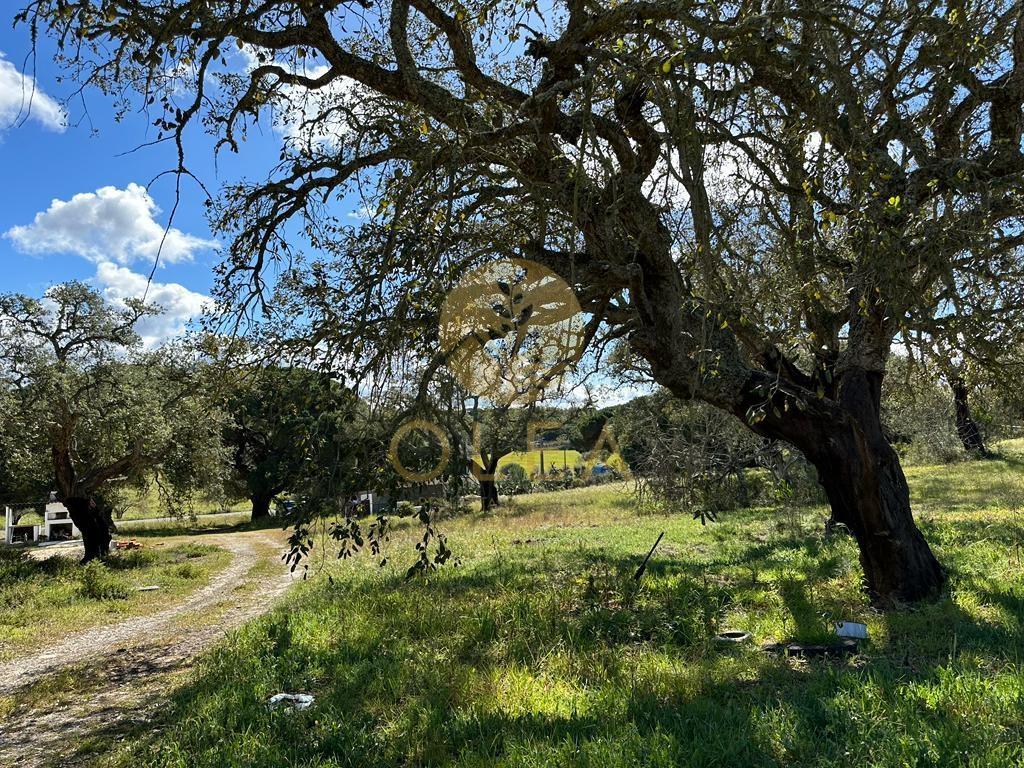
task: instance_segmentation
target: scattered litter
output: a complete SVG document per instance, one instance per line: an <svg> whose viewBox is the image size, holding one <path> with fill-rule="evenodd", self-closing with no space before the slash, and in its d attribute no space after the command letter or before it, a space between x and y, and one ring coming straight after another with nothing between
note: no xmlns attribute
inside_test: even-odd
<svg viewBox="0 0 1024 768"><path fill-rule="evenodd" d="M737 644L746 642L751 639L751 634L747 632L739 630L726 630L714 636L715 642L722 644Z"/></svg>
<svg viewBox="0 0 1024 768"><path fill-rule="evenodd" d="M124 541L117 541L114 547L118 550L130 550L141 549L143 548L143 544L134 539Z"/></svg>
<svg viewBox="0 0 1024 768"><path fill-rule="evenodd" d="M306 710L314 703L314 697L309 694L301 694L279 693L270 697L267 706L271 709L275 709L282 705L286 706L293 710Z"/></svg>
<svg viewBox="0 0 1024 768"><path fill-rule="evenodd" d="M867 639L867 625L862 623L849 621L841 621L836 624L836 635L843 638L860 639Z"/></svg>
<svg viewBox="0 0 1024 768"><path fill-rule="evenodd" d="M858 642L853 639L843 639L836 643L824 644L782 643L774 643L763 646L763 651L781 653L788 657L806 658L851 655L856 653L858 649Z"/></svg>
<svg viewBox="0 0 1024 768"><path fill-rule="evenodd" d="M148 586L144 586L138 587L136 591L141 592L150 592L158 590L162 588L158 585L150 585Z"/></svg>

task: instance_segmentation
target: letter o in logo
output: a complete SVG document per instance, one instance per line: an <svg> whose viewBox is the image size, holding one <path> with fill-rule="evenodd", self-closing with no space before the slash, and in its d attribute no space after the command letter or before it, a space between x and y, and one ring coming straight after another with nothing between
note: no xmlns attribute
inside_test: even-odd
<svg viewBox="0 0 1024 768"><path fill-rule="evenodd" d="M451 454L451 450L447 435L438 425L424 419L414 419L401 425L394 434L389 445L389 458L393 466L400 476L411 482L419 483L428 482L439 477L447 466ZM416 429L432 434L437 437L441 447L442 454L436 465L428 471L420 473L413 472L403 465L398 453L398 448L405 436Z"/></svg>

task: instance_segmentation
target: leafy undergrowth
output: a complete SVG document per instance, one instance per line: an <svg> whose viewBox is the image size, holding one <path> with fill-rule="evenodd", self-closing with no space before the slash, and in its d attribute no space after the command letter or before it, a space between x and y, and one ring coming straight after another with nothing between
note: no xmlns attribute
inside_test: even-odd
<svg viewBox="0 0 1024 768"><path fill-rule="evenodd" d="M463 562L424 581L403 582L404 541L391 542L391 566L377 570L365 559L336 564L292 595L290 605L243 628L199 664L190 682L176 692L160 729L126 740L99 759L103 766L361 766L524 766L724 766L947 765L1018 766L1024 762L1024 572L1017 549L1024 536L1017 499L1024 486L1024 469L1011 454L1007 459L909 471L924 530L952 577L943 597L913 610L884 614L873 611L862 594L855 545L847 537L823 538L824 509L736 511L705 527L686 517L637 516L622 490L600 488L530 496L496 514L446 522L451 544ZM838 618L867 621L871 638L858 656L839 661L796 661L765 653L759 645L776 639L823 639ZM317 703L307 711L267 710L266 699L279 691L313 693ZM756 642L731 648L715 644L713 634L725 627L749 630ZM631 575L661 530L667 533L638 588Z"/></svg>
<svg viewBox="0 0 1024 768"><path fill-rule="evenodd" d="M211 574L227 565L231 555L218 547L187 543L178 545L154 546L114 554L106 563L95 562L83 567L72 557L57 555L40 560L21 549L0 549L0 659L13 658L40 647L46 640L62 638L70 632L107 624L132 616L150 613L176 601L206 582ZM139 592L138 587L159 586L160 590Z"/></svg>

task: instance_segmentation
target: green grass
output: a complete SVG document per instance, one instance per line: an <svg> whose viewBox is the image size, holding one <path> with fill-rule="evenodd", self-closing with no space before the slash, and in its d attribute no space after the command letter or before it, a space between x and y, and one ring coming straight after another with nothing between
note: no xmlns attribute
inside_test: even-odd
<svg viewBox="0 0 1024 768"><path fill-rule="evenodd" d="M95 563L84 568L70 557L55 555L42 560L33 558L23 549L0 549L0 636L4 639L0 651L0 660L13 658L40 648L49 640L61 639L71 632L105 624L132 616L151 613L177 601L206 582L211 574L227 565L231 555L218 547L186 543L166 546L149 545L140 550L125 551L112 556L106 564ZM137 587L153 585L161 587L158 591L138 592Z"/></svg>
<svg viewBox="0 0 1024 768"><path fill-rule="evenodd" d="M153 518L137 518L122 521L117 524L120 538L129 538L147 536L161 536L184 535L197 532L229 532L233 530L272 527L280 527L280 523L274 519L251 525L251 511L238 512L212 513L193 519L186 517L152 519Z"/></svg>
<svg viewBox="0 0 1024 768"><path fill-rule="evenodd" d="M190 522L194 516L202 517L212 515L251 519L251 504L246 500L225 502L221 500L200 498L194 501L190 506L185 504L169 509L160 499L156 491L152 489L146 492L140 491L132 494L121 516L114 519L115 524L127 523L126 529L136 530L136 522L171 517L182 525ZM41 515L34 513L28 513L19 518L19 524L38 524L42 526L43 520ZM5 516L2 506L0 509L0 529L4 526Z"/></svg>
<svg viewBox="0 0 1024 768"><path fill-rule="evenodd" d="M498 462L499 471L506 466L512 464L519 464L530 475L538 474L540 470L540 461L541 453L538 449L529 451L515 451L505 455ZM545 471L550 471L556 467L562 470L567 463L569 468L574 468L583 462L582 454L578 451L570 449L564 450L544 450L544 459Z"/></svg>
<svg viewBox="0 0 1024 768"><path fill-rule="evenodd" d="M250 512L250 505L246 500L232 501L203 498L194 499L189 505L181 504L170 509L161 499L155 488L150 488L144 491L133 492L129 497L126 508L122 512L122 516L114 522L169 517L180 517L187 518L193 515L200 515Z"/></svg>
<svg viewBox="0 0 1024 768"><path fill-rule="evenodd" d="M398 530L383 570L363 558L338 563L294 593L287 607L248 625L203 659L189 682L176 691L159 729L127 739L98 760L103 767L458 766L462 768L574 766L1018 766L1024 763L1024 570L1016 547L1024 538L1019 500L1024 489L1024 465L1010 452L1024 449L1016 443L1005 459L908 470L921 525L952 577L948 593L909 612L875 613L861 591L856 549L850 538L822 538L825 509L734 511L705 527L685 516L638 516L625 485L521 496L496 516L470 516L444 525L461 564L421 581L402 580L416 529ZM834 661L789 661L759 649L772 640L825 638L838 618L867 621L871 638L857 657ZM279 690L315 693L317 704L306 712L267 711L264 701ZM723 649L711 637L725 627L752 631L756 643ZM631 575L660 531L667 533L638 589Z"/></svg>

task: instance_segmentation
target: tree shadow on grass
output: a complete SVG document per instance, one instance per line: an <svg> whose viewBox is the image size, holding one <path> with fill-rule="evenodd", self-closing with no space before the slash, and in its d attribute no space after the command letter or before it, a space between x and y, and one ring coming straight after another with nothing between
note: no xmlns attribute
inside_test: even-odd
<svg viewBox="0 0 1024 768"><path fill-rule="evenodd" d="M1004 585L962 577L955 587L1000 610L1001 622L973 615L948 596L913 610L881 616L884 637L854 659L801 662L766 654L756 647L723 648L712 641L710 620L728 608L733 587L705 578L709 570L783 568L798 556L812 565L798 578L774 582L798 634L818 632L813 618L821 607L807 585L836 575L843 553L821 543L781 539L745 543L721 563L662 557L652 559L641 591L628 591L637 558L593 550L558 551L557 557L525 550L436 575L428 584L373 574L322 585L302 602L239 631L202 663L192 681L175 693L158 735L142 728L127 736L135 746L123 764L162 765L160 755L187 755L190 766L525 766L831 765L838 764L906 765L916 762L925 747L951 756L968 754L980 764L1014 765L1024 717L1024 697L1001 696L986 685L1012 686L1014 660L1022 657L1023 595ZM317 704L306 712L269 711L265 699L278 691L311 691ZM961 716L963 707L977 711L971 719Z"/></svg>

